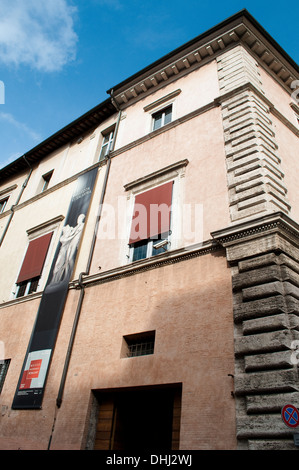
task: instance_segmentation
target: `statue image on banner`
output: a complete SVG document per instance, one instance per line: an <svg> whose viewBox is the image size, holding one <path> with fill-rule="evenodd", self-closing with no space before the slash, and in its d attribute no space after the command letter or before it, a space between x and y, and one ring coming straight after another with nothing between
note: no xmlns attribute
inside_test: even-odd
<svg viewBox="0 0 299 470"><path fill-rule="evenodd" d="M75 261L75 257L77 249L80 239L81 233L83 229L85 216L84 214L80 214L77 220L77 225L74 227L67 225L63 228L61 237L60 238L61 247L53 270L53 275L50 284L57 284L65 280L68 282L71 272L72 274L73 266Z"/></svg>
<svg viewBox="0 0 299 470"><path fill-rule="evenodd" d="M94 168L78 177L77 183L70 203L65 222L53 260L48 278L40 302L33 330L24 360L12 406L13 409L41 409L47 377L62 315L67 296L70 279L72 275L82 234L86 219L98 170Z"/></svg>

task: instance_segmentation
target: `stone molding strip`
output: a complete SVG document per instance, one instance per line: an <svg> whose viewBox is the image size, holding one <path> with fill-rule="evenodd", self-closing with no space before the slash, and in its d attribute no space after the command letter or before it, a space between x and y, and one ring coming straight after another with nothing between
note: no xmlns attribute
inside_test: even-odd
<svg viewBox="0 0 299 470"><path fill-rule="evenodd" d="M120 278L129 276L168 265L187 260L197 257L216 252L222 252L223 248L218 243L213 240L209 240L202 243L196 244L196 245L171 251L171 250L149 258L131 263L102 273L94 274L84 277L82 281L82 284L89 287L95 284L101 284L107 282L116 280ZM76 288L80 286L78 280L73 280L70 284L70 288Z"/></svg>
<svg viewBox="0 0 299 470"><path fill-rule="evenodd" d="M223 249L219 243L213 240L209 240L193 246L165 252L150 258L132 263L101 273L94 274L84 277L81 283L87 287L116 280L120 278L129 276L168 265L205 255L210 253L223 252ZM41 291L16 299L11 300L0 304L0 309L28 301L33 300L42 296L42 292ZM69 289L75 289L79 287L79 280L75 279L69 283Z"/></svg>
<svg viewBox="0 0 299 470"><path fill-rule="evenodd" d="M211 234L214 240L221 244L225 248L233 244L237 241L242 242L243 239L250 239L258 237L267 233L273 233L280 230L283 233L289 238L291 238L293 243L299 248L299 224L283 212L277 212L275 213L267 214L254 219L233 224L221 230L212 232Z"/></svg>
<svg viewBox="0 0 299 470"><path fill-rule="evenodd" d="M252 23L245 18L239 20L228 28L221 29L214 34L204 38L195 38L191 45L187 44L185 48L176 53L176 51L160 60L158 64L154 64L149 68L132 77L116 87L114 97L123 109L141 99L160 88L172 82L178 78L198 68L215 59L224 52L229 51L240 45L245 49L249 51L250 55L277 81L290 93L292 92L291 83L298 78L298 72L294 68L271 43L257 29Z"/></svg>
<svg viewBox="0 0 299 470"><path fill-rule="evenodd" d="M154 172L150 174L131 182L125 185L124 186L125 191L127 191L131 190L137 186L139 186L157 177L159 177L167 173L173 172L187 166L189 162L188 159L184 159Z"/></svg>

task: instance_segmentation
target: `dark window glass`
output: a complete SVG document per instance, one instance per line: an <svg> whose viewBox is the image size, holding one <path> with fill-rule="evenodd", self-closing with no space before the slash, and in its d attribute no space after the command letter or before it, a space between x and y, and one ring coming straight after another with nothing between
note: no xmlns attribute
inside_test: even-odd
<svg viewBox="0 0 299 470"><path fill-rule="evenodd" d="M1 393L4 383L8 369L10 363L10 359L6 359L8 360L0 361L0 393Z"/></svg>
<svg viewBox="0 0 299 470"><path fill-rule="evenodd" d="M134 246L133 261L140 260L146 258L147 254L147 252L148 240L143 241L136 243Z"/></svg>
<svg viewBox="0 0 299 470"><path fill-rule="evenodd" d="M8 201L8 198L6 198L1 200L0 201L0 213L4 212L6 205Z"/></svg>
<svg viewBox="0 0 299 470"><path fill-rule="evenodd" d="M24 281L18 284L18 289L16 297L18 298L22 297L26 294L27 295L37 291L38 284L40 277L35 277L37 278L30 279L26 281Z"/></svg>
<svg viewBox="0 0 299 470"><path fill-rule="evenodd" d="M153 130L155 130L171 122L172 118L172 105L171 105L152 115L154 123L153 124Z"/></svg>
<svg viewBox="0 0 299 470"><path fill-rule="evenodd" d="M172 108L171 106L165 110L165 116L164 125L169 124L167 123L171 122L172 116Z"/></svg>
<svg viewBox="0 0 299 470"><path fill-rule="evenodd" d="M35 278L31 280L29 289L28 294L32 293L37 291L38 283L40 278L38 277L36 278Z"/></svg>

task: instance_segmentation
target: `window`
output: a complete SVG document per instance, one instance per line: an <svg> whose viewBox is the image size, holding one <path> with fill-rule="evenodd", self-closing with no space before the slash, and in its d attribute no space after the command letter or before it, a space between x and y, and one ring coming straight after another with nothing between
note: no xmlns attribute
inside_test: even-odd
<svg viewBox="0 0 299 470"><path fill-rule="evenodd" d="M102 146L101 147L99 159L100 161L103 160L108 153L111 148L113 140L114 132L114 127L113 129L109 131L104 133L103 136Z"/></svg>
<svg viewBox="0 0 299 470"><path fill-rule="evenodd" d="M146 332L124 336L125 347L123 350L122 357L133 357L140 356L149 355L154 353L155 335L155 331L150 331Z"/></svg>
<svg viewBox="0 0 299 470"><path fill-rule="evenodd" d="M134 211L132 220L130 237L129 241L130 251L130 261L136 261L153 256L169 249L170 243L169 239L171 232L170 228L171 222L171 211L172 197L173 181L161 185L137 195L135 199Z"/></svg>
<svg viewBox="0 0 299 470"><path fill-rule="evenodd" d="M18 285L18 289L16 294L16 298L22 297L30 294L37 291L40 276L39 276L17 284Z"/></svg>
<svg viewBox="0 0 299 470"><path fill-rule="evenodd" d="M165 232L167 233L157 235L157 237L155 240L147 239L140 242L135 243L133 249L132 257L132 261L135 261L150 257L167 251L169 244L170 246L169 237L169 232Z"/></svg>
<svg viewBox="0 0 299 470"><path fill-rule="evenodd" d="M297 121L297 125L299 126L299 108L298 104L299 104L297 100L294 98L297 103L296 105L294 102L290 103L290 105L294 113L296 121Z"/></svg>
<svg viewBox="0 0 299 470"><path fill-rule="evenodd" d="M1 394L4 383L8 369L10 363L10 359L6 359L8 360L0 361L0 394Z"/></svg>
<svg viewBox="0 0 299 470"><path fill-rule="evenodd" d="M7 197L0 200L0 213L3 213L7 204L9 198Z"/></svg>
<svg viewBox="0 0 299 470"><path fill-rule="evenodd" d="M22 297L31 293L36 292L41 275L53 232L47 234L33 240L29 244L26 253L16 284L17 285L16 298Z"/></svg>
<svg viewBox="0 0 299 470"><path fill-rule="evenodd" d="M157 112L152 115L153 121L153 130L155 130L171 122L172 118L172 105L170 105L165 108Z"/></svg>
<svg viewBox="0 0 299 470"><path fill-rule="evenodd" d="M48 188L49 184L50 181L53 174L53 170L42 176L42 187L41 192L43 192Z"/></svg>

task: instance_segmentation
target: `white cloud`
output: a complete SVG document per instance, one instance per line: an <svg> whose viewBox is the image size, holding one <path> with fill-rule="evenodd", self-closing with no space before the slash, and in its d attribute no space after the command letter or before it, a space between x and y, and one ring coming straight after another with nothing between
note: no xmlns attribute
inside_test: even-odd
<svg viewBox="0 0 299 470"><path fill-rule="evenodd" d="M41 136L36 132L30 128L24 123L21 122L16 119L15 119L13 115L9 113L0 112L0 120L4 121L7 123L12 125L18 129L22 131L30 137L33 141L37 142L41 140Z"/></svg>
<svg viewBox="0 0 299 470"><path fill-rule="evenodd" d="M67 63L75 59L76 53L77 36L74 30L74 16L77 10L68 4L66 0L48 0L45 3L40 0L0 0L0 62L9 65L26 65L38 70L47 72L58 71Z"/></svg>

